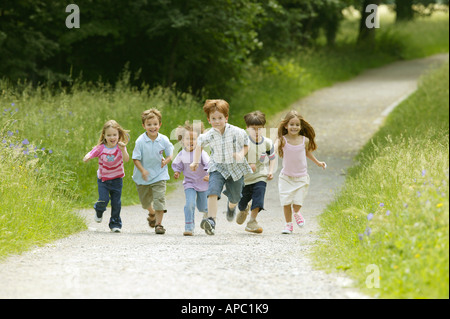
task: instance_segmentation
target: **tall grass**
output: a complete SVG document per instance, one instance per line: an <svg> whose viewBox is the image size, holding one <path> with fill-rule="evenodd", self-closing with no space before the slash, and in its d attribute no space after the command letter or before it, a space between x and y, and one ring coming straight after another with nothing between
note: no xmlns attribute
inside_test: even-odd
<svg viewBox="0 0 450 319"><path fill-rule="evenodd" d="M394 110L388 118L384 126L358 156L359 165L350 170L343 191L320 218L324 242L317 247L317 259L326 258L328 268L343 269L355 279L359 287L366 288L368 292L385 298L449 298L449 108L449 64L424 78L418 91L409 99ZM365 283L368 277L367 268L374 264L379 271L379 289Z"/></svg>

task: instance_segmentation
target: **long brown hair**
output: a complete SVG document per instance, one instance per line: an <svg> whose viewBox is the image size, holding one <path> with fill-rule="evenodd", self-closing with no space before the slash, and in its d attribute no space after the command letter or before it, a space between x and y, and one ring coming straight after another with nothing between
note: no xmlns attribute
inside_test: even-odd
<svg viewBox="0 0 450 319"><path fill-rule="evenodd" d="M105 131L109 128L113 128L119 131L119 141L125 143L123 144L127 144L129 141L129 130L125 130L114 120L108 120L104 125L97 145L105 144L106 142L105 135Z"/></svg>
<svg viewBox="0 0 450 319"><path fill-rule="evenodd" d="M283 136L289 133L285 127L291 119L297 117L300 121L301 128L299 134L299 135L307 137L310 140L306 148L309 151L313 151L317 149L317 146L315 142L315 132L312 126L296 111L292 110L286 114L285 118L281 121L278 127L278 138L279 140L278 153L280 157L283 157L283 149L285 145L285 141Z"/></svg>

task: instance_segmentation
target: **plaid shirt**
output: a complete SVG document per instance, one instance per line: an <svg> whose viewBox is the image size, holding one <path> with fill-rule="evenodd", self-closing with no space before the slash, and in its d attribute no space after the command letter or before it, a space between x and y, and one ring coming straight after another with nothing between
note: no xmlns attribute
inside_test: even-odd
<svg viewBox="0 0 450 319"><path fill-rule="evenodd" d="M244 156L242 160L238 161L233 157L233 153L240 152L244 146L248 146L248 135L244 130L230 124L226 124L225 130L223 134L214 129L211 129L198 137L198 143L201 147L210 146L211 152L209 172L219 171L226 180L231 176L234 181L238 180L247 173L253 172Z"/></svg>

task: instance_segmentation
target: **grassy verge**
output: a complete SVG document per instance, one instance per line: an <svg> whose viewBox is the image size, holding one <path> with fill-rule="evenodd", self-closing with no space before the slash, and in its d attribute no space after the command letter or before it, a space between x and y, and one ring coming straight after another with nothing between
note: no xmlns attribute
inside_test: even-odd
<svg viewBox="0 0 450 319"><path fill-rule="evenodd" d="M136 138L143 132L140 120L140 112L154 106L163 112L162 134L170 136L174 128L187 120L200 119L207 123L201 108L203 100L184 93L176 93L170 89L142 87L138 89L130 85L130 74L125 71L114 87L100 83L85 83L77 80L69 92L63 89L49 90L44 87L34 88L24 83L11 84L0 80L0 153L2 170L12 173L9 178L1 176L1 203L0 218L3 222L0 234L1 254L20 251L20 241L13 240L22 236L23 228L14 226L24 218L13 219L14 212L25 212L34 209L28 203L38 202L47 195L46 203L57 211L67 211L69 207L91 207L97 198L96 172L97 166L94 160L86 164L80 159L96 144L103 123L110 119L115 119L126 129L130 130L131 140L127 149L132 152ZM345 22L336 47L332 50L322 46L297 52L294 57L283 59L272 58L250 69L243 80L237 84L231 96L223 96L231 105L230 123L244 127L243 114L260 108L269 117L286 108L299 98L304 97L315 90L352 77L365 69L382 65L400 58L397 48L406 52L408 42L396 33L380 30L376 49L370 50L355 47L351 40L357 27L357 22L350 20ZM436 33L432 38L433 53L448 51L448 14L445 19L437 21ZM123 206L138 203L137 193L131 177L134 166L131 162L125 165L126 175L122 197ZM17 191L21 191L22 184L12 183L14 178L32 183L36 189L34 193L28 192L27 203L18 199ZM31 226L29 231L33 231L42 237L66 236L67 232L57 227L50 231ZM78 217L71 215L63 215L63 220L55 219L55 223L69 224ZM43 210L36 209L36 215L43 214L42 218L52 218L48 206ZM19 161L24 168L32 164L33 169L27 171L14 169ZM423 56L431 52L427 51L407 58ZM416 28L410 27L402 32L415 32ZM71 226L73 233L83 228ZM406 41L406 45L398 45L399 41ZM30 246L22 244L24 250ZM60 208L58 202L65 203Z"/></svg>
<svg viewBox="0 0 450 319"><path fill-rule="evenodd" d="M326 260L326 268L343 270L356 280L357 284L369 293L385 298L449 298L449 108L449 64L424 78L418 91L391 113L384 126L358 156L359 165L350 170L344 189L335 201L319 219L324 232L323 241L318 247L316 254L318 260Z"/></svg>

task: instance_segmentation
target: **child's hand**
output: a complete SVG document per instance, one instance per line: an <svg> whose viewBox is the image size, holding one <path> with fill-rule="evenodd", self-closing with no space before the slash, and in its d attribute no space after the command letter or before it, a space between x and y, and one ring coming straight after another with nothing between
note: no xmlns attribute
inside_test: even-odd
<svg viewBox="0 0 450 319"><path fill-rule="evenodd" d="M179 178L180 174L179 172L174 172L174 178L177 179Z"/></svg>
<svg viewBox="0 0 450 319"><path fill-rule="evenodd" d="M273 173L269 173L267 176L267 180L269 181L273 179L274 175L273 177Z"/></svg>
<svg viewBox="0 0 450 319"><path fill-rule="evenodd" d="M83 158L83 162L88 162L90 159L88 155L87 155Z"/></svg>
<svg viewBox="0 0 450 319"><path fill-rule="evenodd" d="M325 170L327 168L327 164L324 162L319 162L318 166L323 168Z"/></svg>
<svg viewBox="0 0 450 319"><path fill-rule="evenodd" d="M118 142L118 145L121 150L124 150L126 146L126 144L122 142Z"/></svg>
<svg viewBox="0 0 450 319"><path fill-rule="evenodd" d="M161 168L162 168L166 165L167 165L170 160L169 158L165 159L166 158L162 158L161 163Z"/></svg>
<svg viewBox="0 0 450 319"><path fill-rule="evenodd" d="M209 181L209 175L206 175L203 179L203 181Z"/></svg>
<svg viewBox="0 0 450 319"><path fill-rule="evenodd" d="M150 175L148 171L144 169L142 172L142 176L145 181L148 181L148 176Z"/></svg>
<svg viewBox="0 0 450 319"><path fill-rule="evenodd" d="M190 169L195 172L197 169L199 165L199 163L191 163L190 165Z"/></svg>

